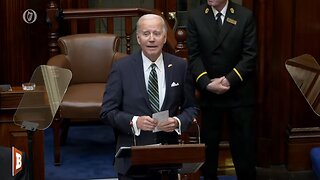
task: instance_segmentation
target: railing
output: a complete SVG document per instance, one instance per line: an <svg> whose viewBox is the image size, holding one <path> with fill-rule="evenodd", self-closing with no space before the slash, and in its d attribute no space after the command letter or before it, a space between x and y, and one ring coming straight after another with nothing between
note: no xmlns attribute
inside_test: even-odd
<svg viewBox="0 0 320 180"><path fill-rule="evenodd" d="M107 8L99 9L59 9L55 1L51 1L48 5L47 12L47 21L49 26L48 33L48 44L49 56L51 57L59 53L59 49L57 43L58 38L62 35L60 30L66 27L63 26L68 26L70 35L71 34L83 33L85 29L87 33L93 33L98 31L96 27L98 20L104 22L106 29L106 33L114 33L117 27L115 24L115 19L120 18L124 19L124 36L119 38L125 39L125 53L130 54L132 50L132 40L131 36L135 30L132 25L135 23L135 19L145 14L151 13L155 14L162 15L160 11L140 8L119 8L105 9ZM178 29L175 31L171 28L168 28L167 41L166 45L164 50L170 53L175 54L186 59L187 53L185 42L186 42L186 32L182 29ZM166 22L169 27L168 23Z"/></svg>

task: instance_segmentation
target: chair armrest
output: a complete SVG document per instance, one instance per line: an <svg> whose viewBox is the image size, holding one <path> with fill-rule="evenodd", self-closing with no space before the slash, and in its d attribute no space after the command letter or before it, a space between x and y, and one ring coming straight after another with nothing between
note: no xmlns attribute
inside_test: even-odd
<svg viewBox="0 0 320 180"><path fill-rule="evenodd" d="M63 68L71 70L71 67L70 62L69 62L64 54L62 54L54 56L48 60L47 65L61 67L59 68Z"/></svg>

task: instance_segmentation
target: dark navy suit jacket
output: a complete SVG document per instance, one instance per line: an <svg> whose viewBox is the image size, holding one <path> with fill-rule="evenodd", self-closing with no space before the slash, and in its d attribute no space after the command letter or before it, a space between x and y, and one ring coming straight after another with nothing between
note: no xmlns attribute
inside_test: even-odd
<svg viewBox="0 0 320 180"><path fill-rule="evenodd" d="M151 117L153 113L148 98L148 94L146 89L141 51L139 51L115 62L109 75L108 83L104 94L101 115L101 120L110 125L117 131L117 150L122 146L133 146L133 133L130 124L133 117L147 115ZM192 80L192 76L188 69L188 64L186 60L167 53L163 53L163 56L165 72L166 90L165 97L161 110L169 110L169 116L172 117L177 116L181 122L181 130L184 131L188 128L192 121L196 116L198 111L195 101L194 93L194 88ZM159 143L168 144L178 143L178 136L176 132L169 133L163 132L154 133L147 131L141 131L140 135L136 137L137 145L143 145ZM124 174L129 165L124 158L116 158L115 163L115 167L118 172Z"/></svg>

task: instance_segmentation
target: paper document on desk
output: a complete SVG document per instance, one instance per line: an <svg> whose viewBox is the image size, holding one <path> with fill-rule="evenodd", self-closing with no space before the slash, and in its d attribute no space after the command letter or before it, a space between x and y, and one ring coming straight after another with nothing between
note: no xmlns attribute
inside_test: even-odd
<svg viewBox="0 0 320 180"><path fill-rule="evenodd" d="M153 118L159 121L157 122L159 123L168 119L169 118L169 114L168 110L166 110L164 111L158 112L153 114L152 117ZM160 131L157 127L153 130L153 132L157 132Z"/></svg>

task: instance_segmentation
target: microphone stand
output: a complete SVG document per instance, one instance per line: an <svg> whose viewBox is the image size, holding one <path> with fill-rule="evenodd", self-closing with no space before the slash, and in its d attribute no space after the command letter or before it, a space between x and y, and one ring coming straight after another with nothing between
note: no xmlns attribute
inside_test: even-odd
<svg viewBox="0 0 320 180"><path fill-rule="evenodd" d="M193 122L195 125L196 123L198 135L198 144L202 143L201 142L200 128L199 124L198 124L196 119L194 119Z"/></svg>
<svg viewBox="0 0 320 180"><path fill-rule="evenodd" d="M34 180L34 171L33 152L33 136L39 125L38 123L31 122L27 121L23 121L21 127L27 130L28 140L28 159L29 173L29 180Z"/></svg>

